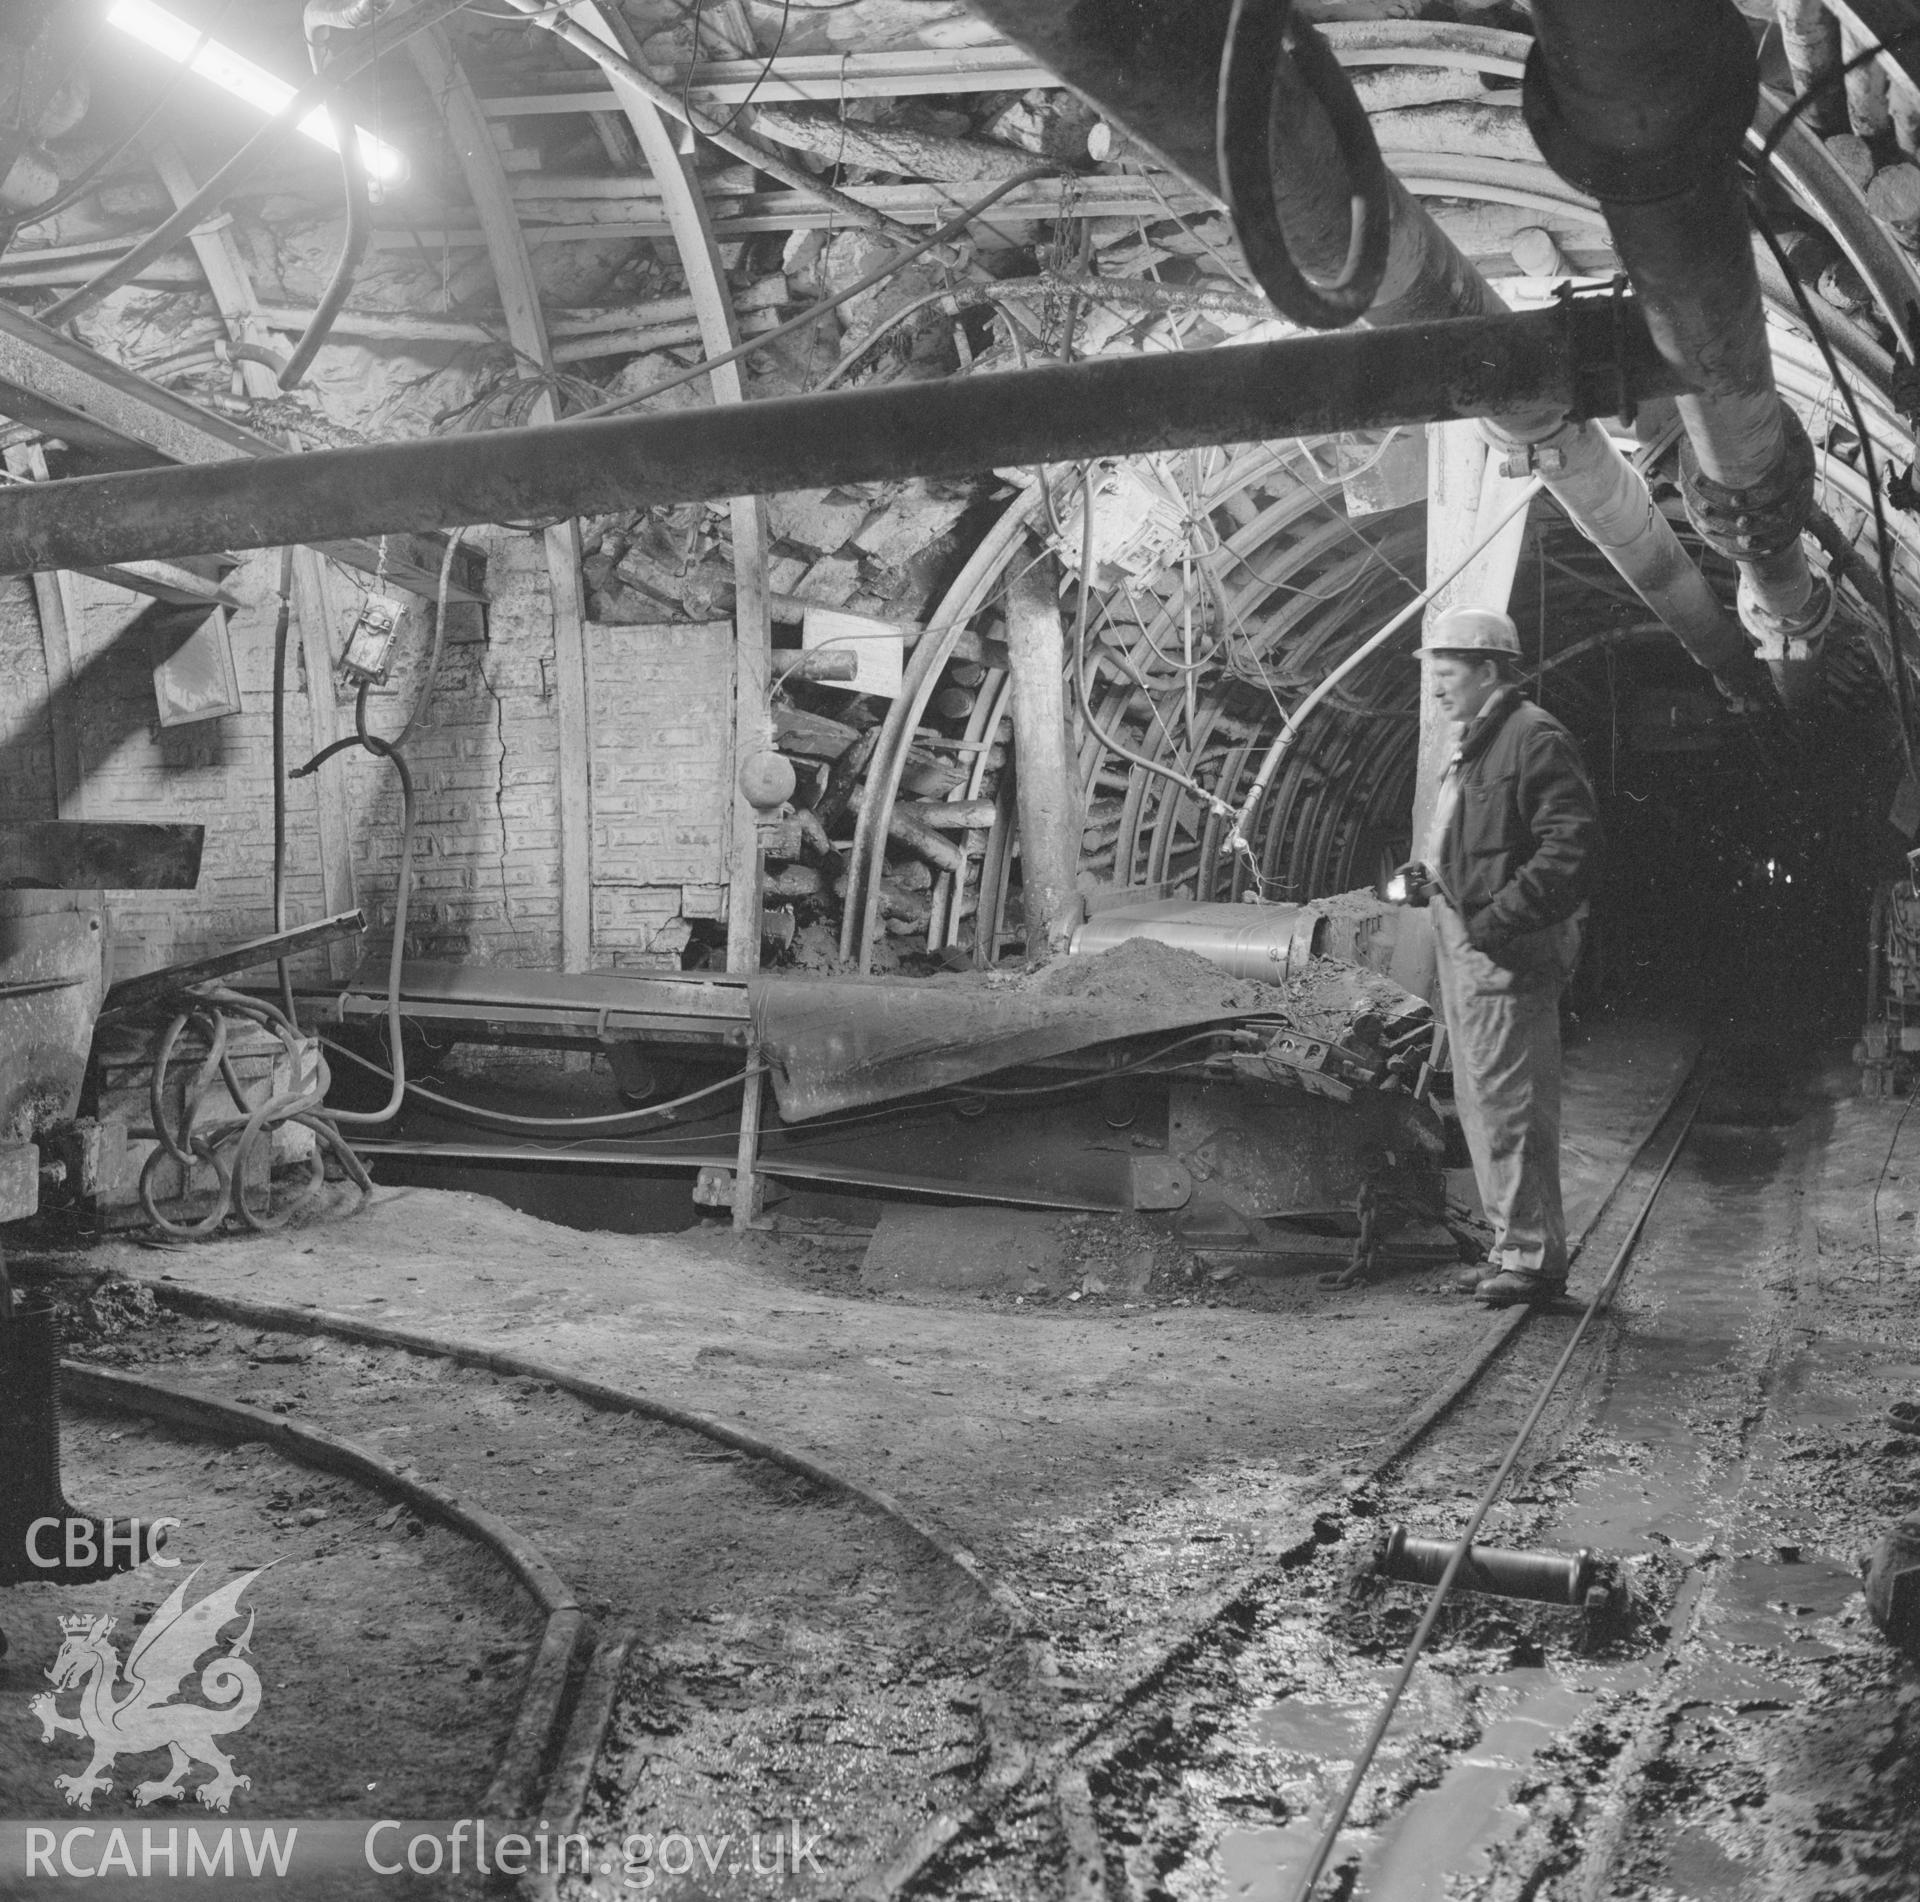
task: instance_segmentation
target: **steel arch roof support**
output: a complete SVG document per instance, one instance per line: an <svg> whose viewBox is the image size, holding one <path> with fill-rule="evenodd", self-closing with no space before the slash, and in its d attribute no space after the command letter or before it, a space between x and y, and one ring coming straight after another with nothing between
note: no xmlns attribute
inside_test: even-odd
<svg viewBox="0 0 1920 1902"><path fill-rule="evenodd" d="M736 598L734 749L736 787L730 836L727 956L729 970L755 970L760 956L762 866L756 811L737 790L737 766L751 752L771 747L770 692L771 621L767 578L767 515L762 496L734 496L730 502ZM611 88L636 135L648 167L658 185L708 356L720 356L736 348L742 339L705 201L662 113L646 95L615 72L608 71ZM575 21L637 62L638 46L618 8L586 3L573 9ZM716 368L709 378L716 406L743 403L746 391L739 364Z"/></svg>

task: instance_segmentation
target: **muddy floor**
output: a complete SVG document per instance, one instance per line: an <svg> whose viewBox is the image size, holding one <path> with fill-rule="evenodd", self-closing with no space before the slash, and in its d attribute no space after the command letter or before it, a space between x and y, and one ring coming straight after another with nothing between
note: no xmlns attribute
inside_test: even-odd
<svg viewBox="0 0 1920 1902"><path fill-rule="evenodd" d="M847 1883L973 1781L988 1751L980 1710L1018 1641L999 1608L895 1521L797 1475L672 1425L588 1406L546 1381L498 1376L426 1357L179 1316L71 1264L58 1276L43 1262L76 1356L343 1434L440 1491L483 1502L557 1567L601 1633L629 1638L628 1666L583 1825L611 1892L623 1888L623 1843L657 1834L739 1843L797 1824L809 1855L799 1875ZM473 1816L500 1754L542 1629L494 1554L343 1481L317 1477L256 1445L235 1447L88 1421L75 1431L71 1489L122 1514L166 1512L186 1522L168 1554L203 1566L207 1587L239 1563L272 1566L252 1588L261 1613L254 1648L273 1668L241 1750L254 1774L233 1812L284 1816ZM41 1753L27 1740L29 1700L61 1639L53 1615L115 1610L130 1633L179 1573L153 1566L95 1588L35 1588L15 1636L17 1668L0 1678L6 1710L0 1804L39 1817L60 1807L35 1757L60 1770L82 1745ZM152 1816L126 1767L88 1809L102 1820ZM701 1892L655 1872L660 1894Z"/></svg>
<svg viewBox="0 0 1920 1902"><path fill-rule="evenodd" d="M1647 1229L1606 1334L1576 1367L1481 1537L1484 1544L1609 1555L1631 1595L1607 1617L1465 1594L1445 1616L1334 1848L1327 1893L1407 1901L1634 1898L1636 1902L1825 1902L1920 1895L1920 1681L1865 1616L1860 1561L1892 1519L1920 1504L1920 1439L1889 1424L1888 1405L1920 1396L1920 1145L1900 1103L1858 1101L1832 1055L1731 1050ZM1449 1422L1381 1483L1355 1489L1195 1651L1083 1754L1101 1879L1113 1895L1288 1899L1397 1666L1425 1594L1369 1577L1374 1553L1391 1525L1455 1535L1572 1325L1572 1316L1537 1320ZM1035 1815L953 1876L954 1895L1047 1894L1042 1820Z"/></svg>
<svg viewBox="0 0 1920 1902"><path fill-rule="evenodd" d="M518 1706L517 1686L540 1629L530 1604L498 1566L459 1537L345 1481L286 1461L261 1442L219 1443L122 1418L74 1416L63 1439L64 1479L74 1500L124 1519L185 1518L165 1551L175 1568L150 1565L97 1585L15 1585L0 1602L8 1648L0 1670L0 1816L52 1816L67 1807L54 1779L86 1768L89 1743L68 1734L46 1741L29 1701L49 1688L44 1673L61 1647L60 1619L78 1614L113 1617L112 1643L123 1658L180 1583L192 1604L239 1572L259 1572L237 1607L256 1619L248 1648L262 1681L257 1715L224 1746L246 1783L234 1815L441 1815L487 1785ZM113 1789L92 1797L87 1814L107 1823L136 1815L135 1782L163 1774L163 1756L129 1757L112 1770ZM213 1778L197 1764L182 1785L189 1800ZM76 1695L58 1698L63 1715L77 1712Z"/></svg>
<svg viewBox="0 0 1920 1902"><path fill-rule="evenodd" d="M101 1348L364 1439L528 1527L601 1618L631 1622L643 1661L624 1683L589 1805L597 1838L828 1824L832 1873L669 1884L663 1894L830 1894L940 1816L977 1818L923 1876L925 1892L988 1898L1079 1894L1090 1866L1111 1896L1283 1897L1419 1608L1408 1589L1355 1583L1375 1539L1399 1520L1439 1536L1456 1529L1571 1323L1537 1320L1445 1427L1384 1482L1367 1480L1399 1423L1484 1337L1488 1317L1429 1270L1335 1292L1307 1277L1222 1277L1138 1224L1076 1217L1064 1235L1075 1273L989 1294L868 1286L848 1234L616 1236L555 1228L473 1196L397 1189L352 1221L192 1249L94 1248L74 1267L354 1314L521 1352L749 1427L890 1494L970 1550L1024 1602L1024 1690L1007 1689L1004 1627L849 1508L695 1450L678 1435L547 1398L529 1413L512 1383L322 1341L276 1363L256 1332L183 1323ZM1920 1118L1850 1096L1851 1073L1821 1052L1784 1068L1735 1051L1655 1212L1616 1314L1563 1393L1485 1539L1611 1553L1633 1583L1633 1611L1607 1628L1485 1600L1451 1613L1337 1851L1347 1894L1413 1897L1899 1897L1917 1893L1910 1750L1920 1693L1863 1618L1856 1561L1890 1517L1920 1502L1920 1442L1887 1424L1885 1407L1920 1390ZM1669 1030L1603 1025L1569 1064L1569 1199L1584 1220L1644 1137L1691 1053ZM1266 1579L1124 1712L1111 1701L1232 1580ZM1041 1753L1090 1726L1098 1733L1001 1802L992 1759L1012 1738Z"/></svg>

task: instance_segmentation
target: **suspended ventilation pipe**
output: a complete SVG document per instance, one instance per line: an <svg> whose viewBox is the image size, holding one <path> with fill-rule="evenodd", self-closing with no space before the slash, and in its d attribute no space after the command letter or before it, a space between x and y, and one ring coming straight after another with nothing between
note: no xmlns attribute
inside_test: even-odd
<svg viewBox="0 0 1920 1902"><path fill-rule="evenodd" d="M1355 155L1357 101L1350 82L1309 25L1295 20L1280 37L1260 31L1257 0L1237 0L1223 60L1218 117L1220 178L1251 262L1281 247L1293 275L1307 277L1309 294L1350 286L1360 272L1377 281L1362 321L1379 329L1443 317L1496 314L1509 308L1393 174L1364 165ZM1571 420L1556 406L1486 416L1481 425L1513 475L1536 475L1571 519L1730 698L1747 699L1757 686L1754 650L1653 503L1647 483L1598 424ZM1328 326L1347 319L1330 308L1324 317L1262 269L1263 286L1296 320ZM1267 59L1268 88L1252 85L1248 63ZM1384 221L1385 246L1375 243Z"/></svg>
<svg viewBox="0 0 1920 1902"><path fill-rule="evenodd" d="M1558 176L1599 198L1622 263L1644 305L1657 347L1690 386L1676 401L1683 422L1682 491L1691 521L1709 545L1739 565L1739 615L1788 704L1803 704L1817 692L1822 644L1834 607L1832 587L1810 568L1802 539L1814 502L1814 454L1805 429L1777 392L1737 155L1758 103L1757 58L1747 23L1727 0L1536 0L1533 15L1537 38L1526 68L1523 106L1537 145Z"/></svg>

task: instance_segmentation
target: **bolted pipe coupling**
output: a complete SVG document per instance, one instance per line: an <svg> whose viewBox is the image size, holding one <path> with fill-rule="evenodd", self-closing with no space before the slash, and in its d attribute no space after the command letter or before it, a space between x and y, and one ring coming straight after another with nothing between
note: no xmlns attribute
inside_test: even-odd
<svg viewBox="0 0 1920 1902"><path fill-rule="evenodd" d="M1809 703L1817 690L1817 681L1804 672L1818 664L1824 639L1835 615L1836 593L1828 579L1810 572L1810 585L1804 605L1797 610L1782 610L1776 602L1769 599L1754 576L1743 571L1738 593L1737 609L1741 623L1756 643L1756 657L1773 670L1777 687L1790 707Z"/></svg>
<svg viewBox="0 0 1920 1902"><path fill-rule="evenodd" d="M1815 489L1815 456L1809 436L1791 407L1782 402L1778 412L1784 440L1781 452L1761 480L1735 488L1717 482L1703 473L1692 437L1682 438L1679 488L1689 519L1708 545L1731 560L1745 564L1794 551L1811 518Z"/></svg>

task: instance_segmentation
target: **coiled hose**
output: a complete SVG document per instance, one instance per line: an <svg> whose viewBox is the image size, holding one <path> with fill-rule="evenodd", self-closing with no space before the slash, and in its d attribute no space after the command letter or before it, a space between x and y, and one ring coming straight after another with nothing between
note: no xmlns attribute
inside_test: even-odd
<svg viewBox="0 0 1920 1902"><path fill-rule="evenodd" d="M139 1180L139 1200L148 1220L164 1234L180 1239L200 1239L217 1232L233 1214L256 1232L276 1232L313 1203L325 1178L325 1151L330 1151L366 1201L373 1189L370 1175L323 1106L331 1075L317 1045L311 1051L312 1075L302 1078L308 1057L296 1025L272 1003L214 985L189 992L182 1008L155 1037L151 1052L150 1129L133 1132L160 1144L148 1156ZM278 1210L254 1208L244 1192L247 1167L257 1143L290 1122L307 1128L317 1137L304 1187ZM229 1052L230 1029L236 1019L268 1029L279 1039L291 1068L292 1084L276 1093L270 1083L260 1101L250 1100ZM178 1163L185 1178L197 1162L213 1168L216 1180L212 1206L196 1219L179 1222L161 1211L153 1187L161 1162ZM177 1123L168 1113L164 1098L167 1069L177 1043L191 1025L206 1039L206 1056L185 1086ZM202 1116L212 1108L215 1081L223 1083L234 1114L202 1126Z"/></svg>
<svg viewBox="0 0 1920 1902"><path fill-rule="evenodd" d="M341 751L356 745L391 763L399 782L402 805L401 839L388 981L389 1031L396 1072L387 1105L372 1114L323 1108L332 1073L316 1046L312 1081L299 1082L305 1052L292 1013L254 997L215 986L188 992L189 1001L157 1036L153 1046L150 1088L151 1129L140 1133L159 1143L142 1169L138 1193L144 1213L161 1232L183 1240L213 1235L234 1214L258 1233L278 1230L314 1201L325 1173L324 1146L367 1199L372 1193L371 1177L339 1126L385 1123L399 1110L407 1087L400 1042L399 979L410 903L416 804L412 775L399 746L368 730L366 687L356 696L355 733L327 747L287 777L304 777ZM318 1139L305 1192L278 1212L255 1210L247 1201L243 1184L248 1157L261 1137L290 1122L310 1128ZM281 1040L293 1069L294 1087L251 1103L227 1052L229 1022L237 1017L265 1027ZM154 1177L163 1158L189 1169L196 1160L212 1167L217 1179L213 1205L194 1221L178 1222L161 1213L153 1193ZM207 1041L207 1057L185 1090L179 1127L172 1125L162 1100L167 1067L175 1045L191 1023ZM223 1081L237 1115L203 1130L197 1125L215 1076ZM428 681L401 738L412 729L431 691L440 651L437 637ZM450 542L442 572L442 616L447 573L458 538Z"/></svg>

